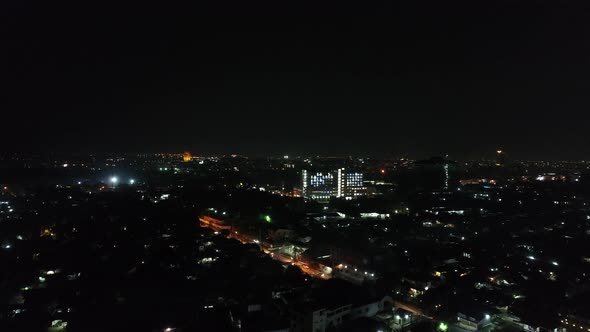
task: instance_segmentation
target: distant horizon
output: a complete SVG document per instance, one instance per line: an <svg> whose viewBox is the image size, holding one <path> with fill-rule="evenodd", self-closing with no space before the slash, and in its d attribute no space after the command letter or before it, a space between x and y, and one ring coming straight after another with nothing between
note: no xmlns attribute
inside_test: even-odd
<svg viewBox="0 0 590 332"><path fill-rule="evenodd" d="M388 155L384 154L374 155L350 154L282 154L272 153L268 154L252 153L233 153L229 152L211 153L204 153L200 154L194 150L184 149L185 150L149 151L107 151L85 152L55 151L42 151L37 152L31 151L7 152L0 153L0 155L39 156L48 156L55 155L56 157L77 156L100 156L123 155L143 155L141 154L154 155L162 154L167 155L181 155L188 151L192 157L227 157L236 156L250 158L264 158L283 159L288 160L292 159L313 158L341 159L352 158L362 158L392 160L400 160L405 159L415 161L441 157L449 160L472 161L490 161L495 159L493 155L475 157L462 157L449 155L447 156L438 154L415 156L417 155ZM589 162L590 158L570 159L565 159L549 158L545 159L529 158L518 158L511 156L508 152L507 156L509 161L527 162ZM290 158L283 158L286 156Z"/></svg>

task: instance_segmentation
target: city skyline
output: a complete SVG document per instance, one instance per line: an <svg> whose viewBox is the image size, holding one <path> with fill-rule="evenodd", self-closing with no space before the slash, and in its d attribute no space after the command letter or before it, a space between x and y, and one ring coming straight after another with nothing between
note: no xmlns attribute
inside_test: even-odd
<svg viewBox="0 0 590 332"><path fill-rule="evenodd" d="M166 332L218 331L237 332L366 332L398 332L403 329L419 332L485 331L548 331L565 332L590 330L588 298L590 263L590 162L521 161L512 159L505 150L493 150L493 159L461 162L439 157L419 160L366 158L330 158L205 156L188 151L154 154L61 155L0 154L0 262L4 268L0 278L6 290L0 296L5 305L0 308L0 331L90 332L140 330Z"/></svg>
<svg viewBox="0 0 590 332"><path fill-rule="evenodd" d="M590 332L590 111L590 6L580 1L477 1L387 0L378 2L346 1L200 1L187 2L48 2L6 1L1 3L0 110L0 331L110 332Z"/></svg>

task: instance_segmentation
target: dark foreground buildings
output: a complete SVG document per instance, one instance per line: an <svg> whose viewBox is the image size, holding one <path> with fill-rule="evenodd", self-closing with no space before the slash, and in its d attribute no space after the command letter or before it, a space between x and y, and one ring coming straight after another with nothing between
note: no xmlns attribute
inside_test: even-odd
<svg viewBox="0 0 590 332"><path fill-rule="evenodd" d="M583 162L521 162L509 160L499 167L496 159L456 162L440 158L415 161L404 159L330 158L328 171L311 171L310 164L325 166L327 162L310 158L249 158L241 156L192 157L186 161L183 154L152 155L5 157L1 161L0 202L0 331L442 331L589 331L590 261L590 164Z"/></svg>

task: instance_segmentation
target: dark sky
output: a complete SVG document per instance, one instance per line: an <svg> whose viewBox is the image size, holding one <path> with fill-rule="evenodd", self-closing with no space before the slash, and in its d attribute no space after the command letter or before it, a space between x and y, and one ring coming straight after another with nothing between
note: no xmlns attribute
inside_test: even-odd
<svg viewBox="0 0 590 332"><path fill-rule="evenodd" d="M276 0L260 2L195 1L196 5L174 5L175 1L130 4L80 1L69 3L47 0L43 5L7 0L1 6L1 138L5 150L82 152L181 151L188 148L195 154L226 153L261 154L342 154L422 157L447 153L456 158L483 157L500 147L516 158L553 159L590 159L590 12L581 1L414 1L368 2L318 1L310 2Z"/></svg>

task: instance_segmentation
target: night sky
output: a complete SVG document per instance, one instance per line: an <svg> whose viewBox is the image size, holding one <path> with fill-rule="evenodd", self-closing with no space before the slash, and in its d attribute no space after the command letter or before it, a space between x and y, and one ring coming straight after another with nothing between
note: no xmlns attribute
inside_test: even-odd
<svg viewBox="0 0 590 332"><path fill-rule="evenodd" d="M303 2L278 0L262 2L198 2L193 6L173 5L174 1L131 4L80 1L69 3L50 1L40 4L6 0L0 7L1 33L1 150L44 152L150 152L191 150L193 154L234 153L253 155L311 154L427 157L448 154L453 158L476 158L488 156L501 147L513 158L542 159L590 159L590 12L581 1L427 1L357 2L325 1Z"/></svg>

